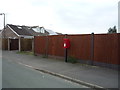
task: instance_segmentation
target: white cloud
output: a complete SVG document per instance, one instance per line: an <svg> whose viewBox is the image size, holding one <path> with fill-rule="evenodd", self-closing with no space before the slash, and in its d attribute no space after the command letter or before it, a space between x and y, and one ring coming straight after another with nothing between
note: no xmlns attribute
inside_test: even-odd
<svg viewBox="0 0 120 90"><path fill-rule="evenodd" d="M87 0L83 1L78 0L78 1L68 4L69 3L65 2L61 4L59 4L59 8L57 9L56 10L58 14L61 19L61 25L63 21L64 23L63 27L69 28L68 32L69 31L71 33L70 29L75 30L73 31L77 30L80 34L80 32L84 32L88 31L89 33L94 32L102 33L103 32L107 32L107 29L112 26L117 24L117 1L116 3L111 1L109 3L108 1L106 2L101 1L97 2L90 2ZM71 0L69 1L74 1L72 0ZM58 7L57 5L56 7ZM82 29L84 30L81 30Z"/></svg>
<svg viewBox="0 0 120 90"><path fill-rule="evenodd" d="M117 25L118 15L117 8L118 0L18 0L0 0L1 4L0 2L0 11L6 13L7 24L8 23L23 25L38 25L46 27L44 28L52 29L58 32L67 33L89 33L93 32L98 33L105 33L109 27L114 27L112 26ZM1 21L2 22L3 21L1 15L0 18L0 27L2 27ZM8 7L3 7L6 6Z"/></svg>

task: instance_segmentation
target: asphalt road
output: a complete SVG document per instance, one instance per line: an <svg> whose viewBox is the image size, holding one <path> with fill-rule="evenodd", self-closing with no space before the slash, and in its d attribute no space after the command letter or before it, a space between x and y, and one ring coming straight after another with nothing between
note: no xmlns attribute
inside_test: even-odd
<svg viewBox="0 0 120 90"><path fill-rule="evenodd" d="M85 88L87 87L74 83L73 83L69 81L62 79L58 77L53 76L48 74L37 71L31 68L27 67L23 65L21 65L15 62L8 60L3 59L2 62L2 88Z"/></svg>

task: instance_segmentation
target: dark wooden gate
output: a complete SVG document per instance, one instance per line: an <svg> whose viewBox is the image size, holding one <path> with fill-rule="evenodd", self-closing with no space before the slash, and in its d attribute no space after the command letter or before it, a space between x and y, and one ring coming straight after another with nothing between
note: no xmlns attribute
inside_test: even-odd
<svg viewBox="0 0 120 90"><path fill-rule="evenodd" d="M10 39L10 50L18 50L19 48L19 42L18 44L19 40L17 39Z"/></svg>

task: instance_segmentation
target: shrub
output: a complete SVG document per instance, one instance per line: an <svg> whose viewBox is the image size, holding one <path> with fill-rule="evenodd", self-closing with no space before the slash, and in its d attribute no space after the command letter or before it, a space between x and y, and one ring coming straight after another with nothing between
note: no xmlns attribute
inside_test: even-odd
<svg viewBox="0 0 120 90"><path fill-rule="evenodd" d="M44 54L42 57L43 58L48 58L48 56Z"/></svg>
<svg viewBox="0 0 120 90"><path fill-rule="evenodd" d="M68 56L68 62L75 63L77 63L77 59L74 57L70 56L69 58Z"/></svg>

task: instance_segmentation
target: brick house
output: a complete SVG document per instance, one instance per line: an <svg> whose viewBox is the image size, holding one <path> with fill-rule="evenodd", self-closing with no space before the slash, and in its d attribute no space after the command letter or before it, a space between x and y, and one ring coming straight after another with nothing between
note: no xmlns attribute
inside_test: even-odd
<svg viewBox="0 0 120 90"><path fill-rule="evenodd" d="M28 42L26 42L27 40L26 41L23 40L28 39L31 39L32 40L31 45L30 42L30 40L29 41L29 43L30 45L28 45L29 46L32 45L31 49L32 47L33 49L33 40L34 36L45 36L50 35L50 32L43 27L35 26L23 26L17 25L7 24L5 29L4 29L0 32L0 36L4 39L7 39L6 43L7 41L8 44L6 46L7 50L17 50L21 51L21 46L22 48L23 44L24 43L20 42L23 41L26 43ZM51 34L53 35L57 35L57 33L53 33L55 34ZM25 44L23 45L27 45L28 44Z"/></svg>

